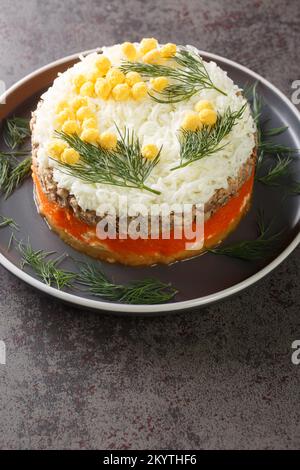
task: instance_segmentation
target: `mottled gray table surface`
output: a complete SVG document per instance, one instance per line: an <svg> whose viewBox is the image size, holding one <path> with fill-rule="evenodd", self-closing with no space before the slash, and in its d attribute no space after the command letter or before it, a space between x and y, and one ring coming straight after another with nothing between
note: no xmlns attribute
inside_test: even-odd
<svg viewBox="0 0 300 470"><path fill-rule="evenodd" d="M7 343L7 365L0 367L0 448L38 449L42 448L159 449L300 448L300 367L291 364L291 342L300 337L299 248L274 272L249 290L232 299L205 309L170 317L143 319L109 317L72 308L37 293L0 267L0 338ZM135 40L151 35L163 42L192 43L202 49L226 56L248 66L270 80L290 97L292 80L300 79L299 61L300 9L298 0L238 1L225 0L189 1L166 0L162 1L129 0L117 1L0 0L0 78L9 85L40 66L71 53L128 39Z"/></svg>

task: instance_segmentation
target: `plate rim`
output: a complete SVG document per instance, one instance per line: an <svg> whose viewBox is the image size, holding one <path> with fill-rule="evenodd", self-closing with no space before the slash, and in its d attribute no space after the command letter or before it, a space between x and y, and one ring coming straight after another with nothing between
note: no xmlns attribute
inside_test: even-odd
<svg viewBox="0 0 300 470"><path fill-rule="evenodd" d="M89 309L105 312L112 312L132 314L167 313L174 313L182 310L191 309L198 307L202 307L227 298L251 286L267 275L284 261L300 243L300 231L284 250L269 264L254 274L242 281L230 287L206 296L194 299L177 302L169 302L165 304L145 305L140 304L136 305L116 303L90 299L56 289L45 284L24 271L6 258L1 252L0 255L0 262L3 267L20 279L31 286L51 296L68 303ZM251 76L256 80L262 83L280 97L300 121L300 113L293 103L287 97L283 92L262 76L243 65L219 55L198 49L199 54L213 60L219 61L234 67ZM0 97L0 103L5 103L5 98L25 83L30 81L35 77L44 72L52 68L73 60L85 55L101 50L101 47L73 54L72 54L51 62L35 70L18 81L6 90Z"/></svg>

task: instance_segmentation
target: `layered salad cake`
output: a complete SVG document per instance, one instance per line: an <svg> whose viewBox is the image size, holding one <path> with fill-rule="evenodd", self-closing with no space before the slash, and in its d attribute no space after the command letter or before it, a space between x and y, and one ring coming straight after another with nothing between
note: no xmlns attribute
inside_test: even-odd
<svg viewBox="0 0 300 470"><path fill-rule="evenodd" d="M77 63L56 78L52 85L42 97L32 117L33 178L38 209L53 230L66 242L78 250L98 259L132 265L149 265L157 263L169 263L194 256L223 240L237 225L248 209L252 192L256 158L256 127L248 104L241 90L215 62L203 60L195 47L170 44L159 44L155 38L145 38L139 43L124 43L102 48L93 53L80 57ZM151 238L149 226L144 237L120 236L120 220L129 214L129 222L146 209L145 220L150 220L149 215L153 207L171 207L171 223L170 236L166 239L160 232ZM195 217L196 207L202 207L204 229L203 242L199 248L187 249L187 236L175 237L172 204L189 205ZM100 237L98 227L109 215L116 224L114 236Z"/></svg>

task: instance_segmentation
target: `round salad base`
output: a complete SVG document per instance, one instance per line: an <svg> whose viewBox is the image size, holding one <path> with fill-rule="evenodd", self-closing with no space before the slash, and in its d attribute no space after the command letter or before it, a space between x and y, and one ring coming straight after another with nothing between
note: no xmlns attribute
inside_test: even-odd
<svg viewBox="0 0 300 470"><path fill-rule="evenodd" d="M213 247L222 241L234 230L248 210L250 206L254 177L254 167L251 175L237 192L204 223L204 244L199 250L180 249L183 245L184 239L177 244L178 240L109 240L103 241L96 237L96 227L79 220L71 209L67 207L61 207L59 203L49 200L36 173L36 167L33 165L33 174L35 198L39 213L44 217L52 230L58 234L63 241L75 249L96 259L113 263L117 262L122 264L134 266L160 264L168 264L196 256Z"/></svg>

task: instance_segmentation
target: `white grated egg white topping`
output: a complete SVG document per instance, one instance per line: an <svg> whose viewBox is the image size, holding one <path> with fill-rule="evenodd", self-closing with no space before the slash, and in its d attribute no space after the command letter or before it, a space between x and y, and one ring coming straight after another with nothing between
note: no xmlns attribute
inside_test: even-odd
<svg viewBox="0 0 300 470"><path fill-rule="evenodd" d="M161 196L145 191L102 184L86 184L82 181L59 170L55 161L48 158L47 145L54 135L55 107L61 101L76 95L71 84L73 76L89 72L97 55L93 53L82 59L71 68L58 76L51 87L42 97L42 101L37 111L33 139L39 146L37 157L39 168L54 167L53 177L59 188L65 188L74 196L83 210L95 210L97 214L103 203L112 204L118 211L120 199L126 196L128 205L139 203L149 207L153 204L172 203L206 203L213 195L217 189L228 187L228 177L235 178L238 174L241 165L247 161L255 145L255 125L248 107L229 135L222 141L226 146L220 151L175 171L169 171L180 162L179 151L178 132L186 112L192 110L199 99L210 100L221 115L230 107L231 111L238 111L246 101L241 95L237 95L239 89L221 68L213 62L205 62L205 66L214 85L227 93L227 97L212 89L204 89L188 100L173 104L160 104L148 97L139 101L130 100L117 102L112 99L105 101L99 98L89 98L89 102L99 105L97 115L100 132L109 131L116 133L115 122L121 130L126 126L134 130L142 145L153 143L159 147L163 145L160 160L145 183L152 188L161 192ZM124 60L120 45L102 48L103 52L116 67Z"/></svg>

